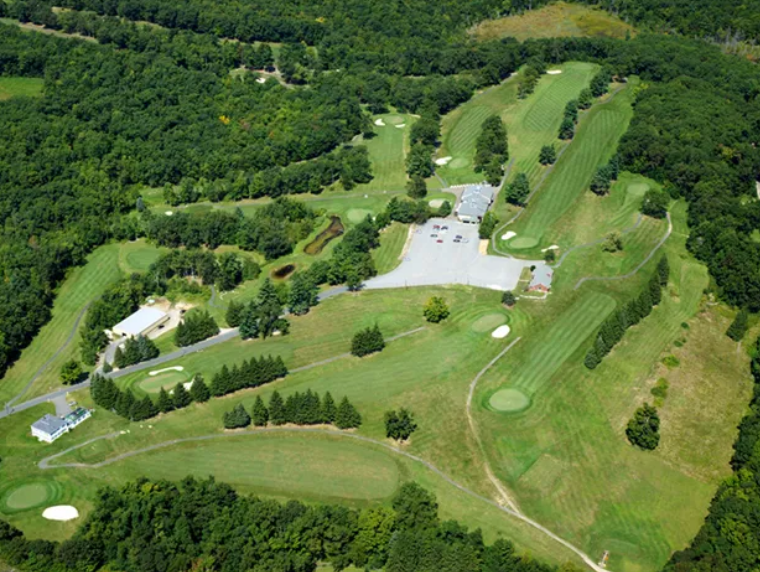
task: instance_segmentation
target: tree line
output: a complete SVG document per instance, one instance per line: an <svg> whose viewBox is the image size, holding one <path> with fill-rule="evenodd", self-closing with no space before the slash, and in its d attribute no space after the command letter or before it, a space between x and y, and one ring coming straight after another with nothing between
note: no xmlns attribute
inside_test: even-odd
<svg viewBox="0 0 760 572"><path fill-rule="evenodd" d="M456 521L440 521L436 496L412 481L402 484L388 504L359 509L327 504L304 504L294 500L286 503L239 494L230 486L210 478L204 481L189 476L177 483L139 479L116 488L106 487L99 491L93 509L72 537L62 542L26 539L20 530L0 520L0 557L13 567L28 572L80 572L106 569L151 572L197 569L201 570L269 572L273 571L314 572L318 562L329 562L336 571L350 566L392 572L581 572L570 563L559 568L545 565L524 554L517 553L511 542L502 538L487 546L480 529L470 530Z"/></svg>
<svg viewBox="0 0 760 572"><path fill-rule="evenodd" d="M480 134L476 140L476 149L474 161L474 172L483 172L488 183L493 186L499 186L503 173L503 167L509 158L507 129L499 115L492 115L483 121Z"/></svg>
<svg viewBox="0 0 760 572"><path fill-rule="evenodd" d="M610 315L603 323L595 339L594 345L587 352L584 363L588 369L595 369L606 355L621 341L627 329L637 324L651 313L652 309L660 303L662 295L662 288L666 287L669 279L669 265L667 257L663 256L658 263L656 269L645 287L638 296Z"/></svg>
<svg viewBox="0 0 760 572"><path fill-rule="evenodd" d="M274 427L286 424L307 425L329 424L343 430L357 428L362 424L362 416L344 395L337 406L329 390L321 399L318 393L312 392L310 389L303 393L297 391L289 396L284 400L278 391L274 391L270 397L268 407L258 395L249 414L243 405L239 404L223 414L223 424L226 429L244 428L253 425L259 427L264 427L271 423Z"/></svg>

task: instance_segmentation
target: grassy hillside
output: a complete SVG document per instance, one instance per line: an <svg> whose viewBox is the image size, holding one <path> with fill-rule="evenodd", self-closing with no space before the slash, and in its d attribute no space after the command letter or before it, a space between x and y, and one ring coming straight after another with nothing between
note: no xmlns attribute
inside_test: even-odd
<svg viewBox="0 0 760 572"><path fill-rule="evenodd" d="M471 29L471 34L479 40L490 40L508 37L513 37L521 41L533 38L577 37L603 37L624 38L628 35L635 35L635 29L617 16L603 10L582 5L558 2L535 10L529 10L521 14L483 22Z"/></svg>

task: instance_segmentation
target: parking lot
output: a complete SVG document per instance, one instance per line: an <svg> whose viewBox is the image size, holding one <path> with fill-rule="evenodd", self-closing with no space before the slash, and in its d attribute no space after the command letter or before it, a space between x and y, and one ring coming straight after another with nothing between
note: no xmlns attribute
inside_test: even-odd
<svg viewBox="0 0 760 572"><path fill-rule="evenodd" d="M423 226L417 229L407 253L398 267L390 273L370 279L365 284L366 289L396 288L410 286L458 284L468 285L504 291L514 289L517 285L522 269L533 264L540 264L544 261L533 261L479 254L478 225L462 223L448 219L431 219Z"/></svg>

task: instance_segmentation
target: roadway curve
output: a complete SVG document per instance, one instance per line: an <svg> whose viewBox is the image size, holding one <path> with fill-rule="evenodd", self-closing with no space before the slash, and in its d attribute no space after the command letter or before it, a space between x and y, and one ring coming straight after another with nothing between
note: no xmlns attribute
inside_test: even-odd
<svg viewBox="0 0 760 572"><path fill-rule="evenodd" d="M407 458L424 466L436 474L449 484L468 495L492 506L501 511L526 523L573 552L594 572L610 572L605 568L600 567L583 551L534 520L511 508L502 505L475 492L456 481L434 465L422 458L397 448L385 442L361 435L334 429L326 429L302 427L293 428L273 427L240 431L232 433L221 433L192 437L171 440L121 454L101 462L92 464L78 463L67 463L51 466L50 462L73 451L102 439L114 438L121 433L112 433L89 440L43 459L37 465L42 470L69 468L100 468L140 454L184 443L276 433L292 433L313 434L352 439L380 447ZM494 362L503 355L505 351L492 361Z"/></svg>
<svg viewBox="0 0 760 572"><path fill-rule="evenodd" d="M115 379L140 371L148 369L154 369L158 366L196 352L206 349L235 338L239 336L239 330L235 328L224 332L218 335L195 344L158 357L154 359L133 365L108 374L106 376ZM0 411L0 419L4 418L47 402L59 397L65 396L71 392L89 388L90 384L89 378L77 384L65 387L59 390L32 399L18 405L13 405L28 389L44 369L66 346L70 342L74 335L85 308L80 315L69 339L58 351L38 372L34 379ZM319 302L349 291L344 285L326 290L318 296Z"/></svg>

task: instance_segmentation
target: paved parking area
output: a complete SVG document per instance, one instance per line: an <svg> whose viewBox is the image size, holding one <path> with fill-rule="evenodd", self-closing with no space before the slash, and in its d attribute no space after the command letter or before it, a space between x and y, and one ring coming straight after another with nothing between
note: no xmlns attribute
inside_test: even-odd
<svg viewBox="0 0 760 572"><path fill-rule="evenodd" d="M468 285L503 291L516 289L522 269L533 264L543 264L543 261L534 261L479 254L478 225L462 223L448 219L430 219L426 224L417 230L405 258L396 269L387 274L370 279L365 284L366 289L396 288L410 286L458 284ZM435 230L434 225L448 226L448 230ZM462 236L462 242L454 242L456 235ZM437 233L437 237L430 236Z"/></svg>

